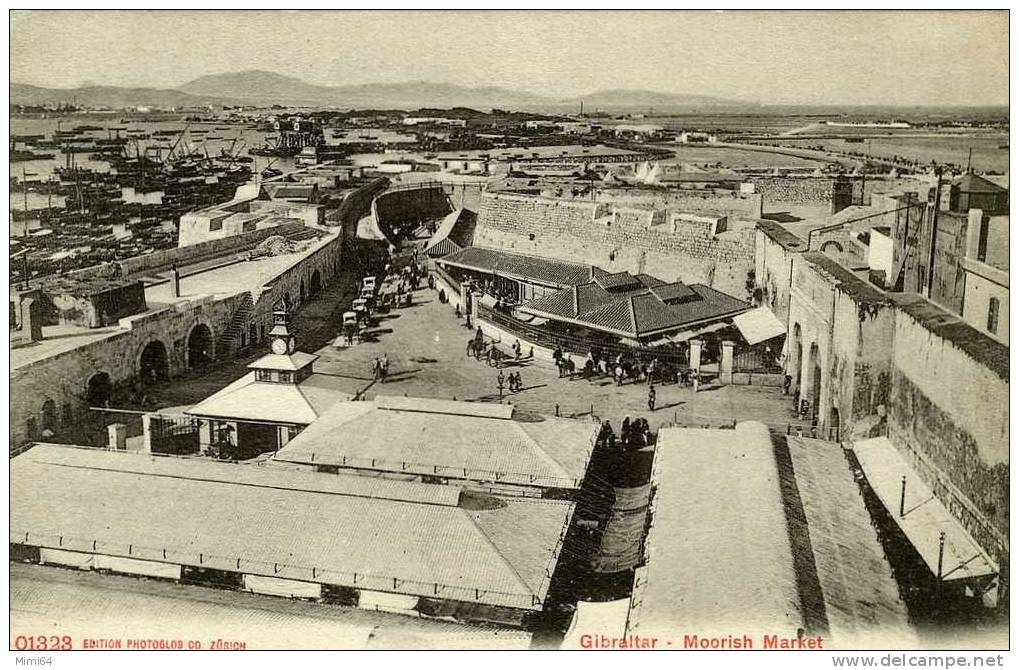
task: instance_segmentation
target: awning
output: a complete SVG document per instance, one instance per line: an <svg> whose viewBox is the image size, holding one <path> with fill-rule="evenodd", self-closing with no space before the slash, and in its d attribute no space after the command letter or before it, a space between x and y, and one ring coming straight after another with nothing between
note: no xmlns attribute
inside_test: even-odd
<svg viewBox="0 0 1019 670"><path fill-rule="evenodd" d="M933 574L945 582L994 576L998 573L998 566L939 500L886 436L855 442L853 450L871 487ZM903 478L905 478L905 495L904 504L902 498ZM942 552L940 539L943 532L945 540Z"/></svg>
<svg viewBox="0 0 1019 670"><path fill-rule="evenodd" d="M561 644L559 649L576 650L587 648L581 645L581 637L595 633L615 638L621 638L625 636L627 619L629 615L630 599L626 598L613 601L599 602L581 601L577 603L572 622Z"/></svg>
<svg viewBox="0 0 1019 670"><path fill-rule="evenodd" d="M541 326L548 322L548 319L527 313L515 310L512 316L518 320L534 326Z"/></svg>
<svg viewBox="0 0 1019 670"><path fill-rule="evenodd" d="M749 345L754 345L786 333L786 328L772 312L767 307L759 307L734 317L733 322Z"/></svg>
<svg viewBox="0 0 1019 670"><path fill-rule="evenodd" d="M647 342L647 346L659 346L670 343L677 344L687 341L701 335L721 330L731 325L729 322L721 321L701 327L676 332Z"/></svg>

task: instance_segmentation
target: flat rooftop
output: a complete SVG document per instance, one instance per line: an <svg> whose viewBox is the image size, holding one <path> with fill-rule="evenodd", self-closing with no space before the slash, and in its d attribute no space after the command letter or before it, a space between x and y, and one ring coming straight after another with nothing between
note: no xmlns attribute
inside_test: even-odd
<svg viewBox="0 0 1019 670"><path fill-rule="evenodd" d="M573 503L461 493L456 487L314 473L269 467L40 444L11 460L11 540L36 546L132 558L388 592L523 609L541 610L574 507Z"/></svg>
<svg viewBox="0 0 1019 670"><path fill-rule="evenodd" d="M148 310L120 320L124 325L93 329L65 324L43 327L43 339L37 342L27 342L20 331L10 331L11 370L15 370L26 365L48 358L128 332L130 320L153 315L174 305L185 304L203 298L224 298L246 291L251 291L256 299L262 288L333 238L328 234L296 253L245 260L241 255L225 258L215 266L205 261L193 267L202 269L192 272L188 266L178 268L183 275L180 281L181 295L173 298L169 281L149 285L144 289Z"/></svg>
<svg viewBox="0 0 1019 670"><path fill-rule="evenodd" d="M743 422L733 430L665 428L659 432L653 477L657 486L651 524L646 541L647 565L637 570L628 632L674 639L682 633L706 636L742 633L759 637L764 634L794 635L804 626L777 468L767 427L755 422Z"/></svg>

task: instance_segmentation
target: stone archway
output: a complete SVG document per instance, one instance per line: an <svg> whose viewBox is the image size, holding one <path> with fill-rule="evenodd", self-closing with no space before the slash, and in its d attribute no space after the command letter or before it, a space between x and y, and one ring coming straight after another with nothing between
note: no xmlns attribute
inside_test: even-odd
<svg viewBox="0 0 1019 670"><path fill-rule="evenodd" d="M313 297L317 295L321 291L322 287L321 273L317 268L312 274L310 280L310 296Z"/></svg>
<svg viewBox="0 0 1019 670"><path fill-rule="evenodd" d="M187 364L189 369L205 369L214 359L214 343L212 333L209 327L203 323L198 323L192 329L188 336L187 343Z"/></svg>
<svg viewBox="0 0 1019 670"><path fill-rule="evenodd" d="M112 397L113 386L109 374L105 372L97 372L90 377L86 383L86 403L88 407L104 407L108 405Z"/></svg>
<svg viewBox="0 0 1019 670"><path fill-rule="evenodd" d="M167 349L160 340L151 340L143 349L139 358L138 368L139 376L143 383L155 383L169 378L169 361Z"/></svg>
<svg viewBox="0 0 1019 670"><path fill-rule="evenodd" d="M811 344L808 360L808 371L810 382L808 391L809 393L808 398L810 402L810 412L813 425L820 419L819 412L819 404L821 392L821 370L819 354L819 348L816 342Z"/></svg>
<svg viewBox="0 0 1019 670"><path fill-rule="evenodd" d="M55 432L58 427L58 416L56 403L51 399L46 399L43 404L40 423L42 431L46 431Z"/></svg>
<svg viewBox="0 0 1019 670"><path fill-rule="evenodd" d="M298 304L303 305L305 301L307 296L305 283L303 279L301 279L299 287L299 300Z"/></svg>
<svg viewBox="0 0 1019 670"><path fill-rule="evenodd" d="M791 358L789 372L792 379L792 385L791 392L794 397L798 396L800 392L802 380L802 351L803 347L802 342L801 328L799 323L794 324L792 341L790 347L790 352Z"/></svg>

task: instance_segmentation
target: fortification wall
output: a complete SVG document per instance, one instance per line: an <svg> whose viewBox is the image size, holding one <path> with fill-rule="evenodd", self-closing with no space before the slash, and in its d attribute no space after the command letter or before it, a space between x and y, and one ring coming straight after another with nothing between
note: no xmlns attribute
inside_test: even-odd
<svg viewBox="0 0 1019 670"><path fill-rule="evenodd" d="M595 265L610 271L646 272L662 279L706 284L740 298L745 297L747 276L754 264L754 228L740 227L712 238L704 233L702 227L678 223L676 231L672 232L670 222L649 226L655 215L653 211L623 211L617 218L606 203L574 200L555 200L528 196L485 193L482 198L474 241L477 245Z"/></svg>
<svg viewBox="0 0 1019 670"><path fill-rule="evenodd" d="M691 190L685 191L671 189L605 188L596 190L595 200L599 202L607 202L623 205L635 205L680 211L714 213L736 218L760 218L762 211L762 197L758 194L743 195L731 192L703 192Z"/></svg>
<svg viewBox="0 0 1019 670"><path fill-rule="evenodd" d="M440 218L452 211L451 204L442 185L432 184L419 187L404 187L379 194L372 202L372 209L376 220L383 231L392 226L404 223Z"/></svg>

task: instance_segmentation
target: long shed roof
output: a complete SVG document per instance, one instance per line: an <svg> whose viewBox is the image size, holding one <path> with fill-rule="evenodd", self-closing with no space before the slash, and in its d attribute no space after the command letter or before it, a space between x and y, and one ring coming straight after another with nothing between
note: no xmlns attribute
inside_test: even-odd
<svg viewBox="0 0 1019 670"><path fill-rule="evenodd" d="M226 465L205 461L52 445L39 445L11 460L11 542L329 584L516 608L541 609L574 506L567 502L459 494L458 489L435 485L376 481L369 484L331 475L244 464ZM450 505L453 490L459 503Z"/></svg>

